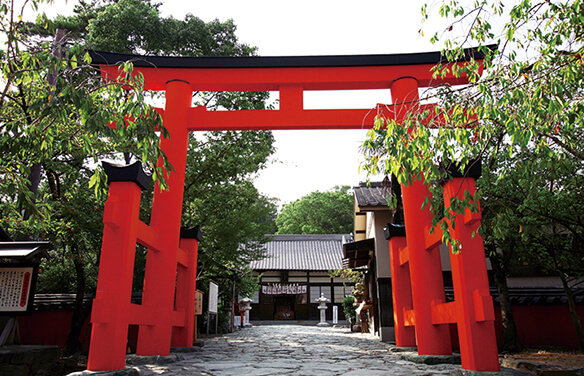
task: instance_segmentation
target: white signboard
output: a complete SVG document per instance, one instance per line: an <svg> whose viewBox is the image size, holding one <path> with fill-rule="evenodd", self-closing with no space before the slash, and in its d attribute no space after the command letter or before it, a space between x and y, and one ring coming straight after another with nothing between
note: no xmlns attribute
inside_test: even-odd
<svg viewBox="0 0 584 376"><path fill-rule="evenodd" d="M338 324L338 306L333 306L333 324Z"/></svg>
<svg viewBox="0 0 584 376"><path fill-rule="evenodd" d="M34 269L33 267L2 267L0 270L0 312L26 312L28 307L31 291L32 280Z"/></svg>
<svg viewBox="0 0 584 376"><path fill-rule="evenodd" d="M209 306L208 310L210 313L217 314L218 310L218 285L212 282L210 282L209 289Z"/></svg>
<svg viewBox="0 0 584 376"><path fill-rule="evenodd" d="M289 285L285 284L284 285L280 284L276 284L272 285L262 285L262 293L265 295L270 295L293 294L303 294L307 293L307 285L303 285L293 284Z"/></svg>

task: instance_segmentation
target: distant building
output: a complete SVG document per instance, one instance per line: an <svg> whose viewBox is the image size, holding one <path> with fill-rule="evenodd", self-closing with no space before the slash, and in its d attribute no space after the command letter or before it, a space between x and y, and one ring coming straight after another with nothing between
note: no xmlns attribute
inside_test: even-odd
<svg viewBox="0 0 584 376"><path fill-rule="evenodd" d="M338 306L339 320L344 320L341 303L344 297L352 292L350 286L344 279L329 276L329 271L343 269L343 244L352 240L350 235L273 235L273 240L265 244L267 258L254 262L250 265L256 275L261 275L260 284L260 290L253 298L250 320L319 320L319 312L316 300L322 294L331 301L328 307ZM327 320L332 321L333 309L327 309Z"/></svg>
<svg viewBox="0 0 584 376"><path fill-rule="evenodd" d="M392 213L389 209L386 198L390 194L381 182L372 182L369 184L363 183L353 188L354 198L354 234L355 242L344 244L344 255L347 267L353 269L361 269L366 273L364 286L367 299L372 300L372 308L369 313L370 321L370 330L379 335L382 341L394 341L394 331L389 253L389 247L383 230L387 223L392 222Z"/></svg>

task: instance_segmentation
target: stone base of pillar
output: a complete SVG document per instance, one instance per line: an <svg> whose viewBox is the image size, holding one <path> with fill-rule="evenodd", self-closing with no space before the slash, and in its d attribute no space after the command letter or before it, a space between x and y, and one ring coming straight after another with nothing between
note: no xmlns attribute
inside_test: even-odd
<svg viewBox="0 0 584 376"><path fill-rule="evenodd" d="M317 327L330 327L330 324L326 322L319 322L317 325Z"/></svg>

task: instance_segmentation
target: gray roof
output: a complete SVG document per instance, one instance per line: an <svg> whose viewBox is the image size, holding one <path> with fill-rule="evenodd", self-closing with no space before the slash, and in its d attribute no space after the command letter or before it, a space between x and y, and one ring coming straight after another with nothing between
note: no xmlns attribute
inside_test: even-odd
<svg viewBox="0 0 584 376"><path fill-rule="evenodd" d="M294 270L323 271L334 270L343 268L342 257L343 259L343 243L350 241L350 235L337 234L333 235L328 234L324 235L273 235L273 240L265 244L267 257L261 260L252 262L250 267L255 270Z"/></svg>
<svg viewBox="0 0 584 376"><path fill-rule="evenodd" d="M8 241L6 242L0 242L0 259L4 258L22 261L34 261L39 260L42 258L50 258L46 250L50 245L50 243L46 241Z"/></svg>
<svg viewBox="0 0 584 376"><path fill-rule="evenodd" d="M367 183L361 182L358 187L353 187L354 194L358 207L365 207L388 206L386 198L390 193L390 189L383 186L383 182L370 182L368 187Z"/></svg>

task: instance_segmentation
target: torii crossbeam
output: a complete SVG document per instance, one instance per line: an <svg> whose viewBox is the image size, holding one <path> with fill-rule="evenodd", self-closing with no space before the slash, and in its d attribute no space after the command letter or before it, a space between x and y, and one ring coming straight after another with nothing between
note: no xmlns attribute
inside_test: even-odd
<svg viewBox="0 0 584 376"><path fill-rule="evenodd" d="M165 91L166 103L164 109L158 109L171 139L161 138L161 147L175 170L167 176L168 190L155 189L150 227L138 220L140 188L133 178L110 179L110 190L104 216L104 233L97 293L92 314L93 324L88 369L98 371L124 368L128 324L139 324L137 355L169 355L170 346L192 346L192 314L196 269L196 251L200 233L181 236L180 226L189 131L220 130L337 129L355 129L372 128L377 114L400 122L404 110L411 109L412 101L418 101L418 87L467 84L467 78L448 75L434 79L432 68L443 59L439 52L384 55L271 57L157 57L117 54L93 51L91 55L94 64L99 65L105 79L115 80L119 73L118 64L132 60L135 72L143 74L146 90ZM391 89L393 104L376 109L335 109L313 110L304 109L303 92L311 90L361 90L365 89ZM192 97L194 91L279 91L280 105L278 110L209 111L203 107L191 107ZM136 243L147 246L148 250L142 306L130 304L133 263ZM431 326L444 327L444 323L422 322L430 319L420 316L415 323L419 349L431 348L444 330L432 331ZM462 366L470 370L487 371L499 370L497 355L490 344L482 362L468 362ZM425 248L415 249L414 237L425 237L408 229L407 240L410 265L415 263L415 254L427 252ZM453 64L464 64L471 56L480 63L483 57L477 50L465 50L465 59ZM494 342L493 316L487 313L481 319L490 323L487 331ZM413 229L407 222L415 220L420 208L414 208L406 217L406 226ZM413 310L421 314L427 307L417 307L415 298ZM428 126L440 126L439 122L428 119ZM434 109L433 105L416 105L423 109ZM458 305L461 311L475 309ZM485 267L476 274L487 274ZM420 305L432 304L418 299ZM437 269L442 271L438 260ZM443 340L450 343L449 337Z"/></svg>
<svg viewBox="0 0 584 376"><path fill-rule="evenodd" d="M188 131L215 130L359 129L373 127L377 112L370 109L303 109L303 91L389 89L395 81L404 78L415 78L419 87L430 87L444 85L457 85L469 83L466 77L455 77L452 73L434 79L432 69L442 58L439 52L408 54L376 55L270 57L158 57L92 52L93 63L100 64L105 77L113 80L119 75L117 63L133 61L134 71L143 74L146 90L165 91L169 82L182 81L195 91L279 91L279 110L208 111L205 107L189 108L186 123ZM473 50L467 50L466 57L472 56L480 62L482 55ZM389 118L395 117L391 108L384 106L384 117ZM434 105L420 105L420 110L433 109ZM164 109L158 109L163 115Z"/></svg>

